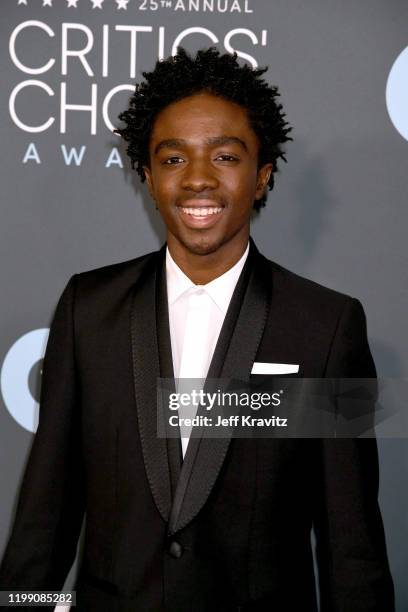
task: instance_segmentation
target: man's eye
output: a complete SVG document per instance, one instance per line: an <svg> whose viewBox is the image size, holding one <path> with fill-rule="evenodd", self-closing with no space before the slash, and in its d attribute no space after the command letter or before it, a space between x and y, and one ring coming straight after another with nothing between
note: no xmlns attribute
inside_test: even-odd
<svg viewBox="0 0 408 612"><path fill-rule="evenodd" d="M183 161L183 159L179 157L175 156L174 156L167 159L163 162L161 163L169 165L174 165L173 160L179 160Z"/></svg>
<svg viewBox="0 0 408 612"><path fill-rule="evenodd" d="M239 161L237 160L239 159L234 156L227 154L220 154L216 159L222 158L226 158L227 161Z"/></svg>

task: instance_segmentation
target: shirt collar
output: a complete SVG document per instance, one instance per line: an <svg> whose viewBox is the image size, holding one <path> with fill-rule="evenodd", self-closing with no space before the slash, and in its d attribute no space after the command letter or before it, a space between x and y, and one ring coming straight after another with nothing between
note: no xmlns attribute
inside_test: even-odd
<svg viewBox="0 0 408 612"><path fill-rule="evenodd" d="M226 314L231 297L239 277L247 258L249 250L249 241L243 254L233 267L228 270L223 274L212 281L204 285L195 285L191 280L179 267L171 256L167 245L166 248L166 271L167 289L169 305L173 304L184 293L190 289L199 287L204 288L223 313Z"/></svg>

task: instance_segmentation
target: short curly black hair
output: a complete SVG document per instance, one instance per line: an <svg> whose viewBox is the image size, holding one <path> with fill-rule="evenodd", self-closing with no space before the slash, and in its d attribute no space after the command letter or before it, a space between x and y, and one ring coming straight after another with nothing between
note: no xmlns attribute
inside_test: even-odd
<svg viewBox="0 0 408 612"><path fill-rule="evenodd" d="M247 109L250 125L258 137L260 145L258 159L258 169L267 163L273 163L273 169L268 182L269 191L274 187L274 174L277 170L277 159L281 158L286 162L286 158L282 149L282 144L293 139L287 135L292 129L284 119L286 115L282 111L282 105L277 103L276 98L280 95L276 86L270 86L261 76L269 67L255 69L246 64L241 66L237 60L237 52L221 54L215 46L199 50L194 58L182 47L178 48L177 54L164 60L158 60L153 71L141 73L146 80L136 84L135 91L129 102L129 108L119 115L119 119L125 123L125 127L113 130L128 142L127 153L131 161L132 169L136 168L142 182L146 179L143 166L150 167L149 144L155 119L159 112L172 103L194 94L205 91L233 102ZM265 194L254 202L254 209L258 210L266 204L266 189Z"/></svg>

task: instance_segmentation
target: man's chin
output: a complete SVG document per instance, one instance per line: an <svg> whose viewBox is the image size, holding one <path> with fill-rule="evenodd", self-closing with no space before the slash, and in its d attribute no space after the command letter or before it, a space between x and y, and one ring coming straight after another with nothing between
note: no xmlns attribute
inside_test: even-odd
<svg viewBox="0 0 408 612"><path fill-rule="evenodd" d="M203 256L211 254L217 251L221 245L220 241L202 238L198 240L186 241L182 242L184 246L191 254Z"/></svg>

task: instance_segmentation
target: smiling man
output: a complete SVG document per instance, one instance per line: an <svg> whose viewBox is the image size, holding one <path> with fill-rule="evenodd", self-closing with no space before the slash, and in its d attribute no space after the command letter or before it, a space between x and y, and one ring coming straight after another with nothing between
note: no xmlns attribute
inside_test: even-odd
<svg viewBox="0 0 408 612"><path fill-rule="evenodd" d="M196 438L185 434L166 439L157 436L157 378L234 378L245 381L275 374L314 378L376 377L376 372L368 344L364 311L358 300L300 277L261 255L250 237L250 216L265 205L267 188L271 189L290 129L277 102L278 91L260 77L266 71L239 64L236 55L222 55L214 48L199 51L194 58L180 48L177 55L159 62L136 89L117 132L127 141L129 158L148 188L167 229L167 241L160 250L123 263L73 275L61 296L51 328L44 365L39 426L24 477L14 526L0 571L2 589L60 589L72 563L83 516L86 510L84 549L77 582L77 609L88 611L144 612L317 611L311 535L314 527L321 612L393 612L394 598L378 501L378 459L375 439Z"/></svg>

